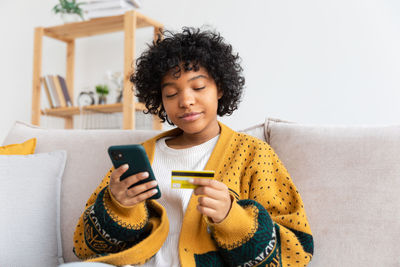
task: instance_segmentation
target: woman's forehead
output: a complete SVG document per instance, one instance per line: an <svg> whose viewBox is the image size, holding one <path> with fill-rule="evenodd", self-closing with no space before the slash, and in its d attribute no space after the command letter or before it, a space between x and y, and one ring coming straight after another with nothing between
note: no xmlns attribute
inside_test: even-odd
<svg viewBox="0 0 400 267"><path fill-rule="evenodd" d="M201 66L200 65L196 71L194 68L189 69L191 70L187 70L182 66L177 66L177 67L170 69L164 76L162 80L162 82L163 82L171 80L179 80L177 79L185 80L189 81L195 77L200 76L205 78L209 78L209 76L207 70L203 67Z"/></svg>

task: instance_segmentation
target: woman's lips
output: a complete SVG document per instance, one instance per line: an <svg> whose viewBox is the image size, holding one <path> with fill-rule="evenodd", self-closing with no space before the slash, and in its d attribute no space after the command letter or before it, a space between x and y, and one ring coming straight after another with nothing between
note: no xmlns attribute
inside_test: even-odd
<svg viewBox="0 0 400 267"><path fill-rule="evenodd" d="M194 112L190 112L192 113L187 113L182 115L180 118L185 121L189 121L188 122L197 120L201 115L203 113Z"/></svg>

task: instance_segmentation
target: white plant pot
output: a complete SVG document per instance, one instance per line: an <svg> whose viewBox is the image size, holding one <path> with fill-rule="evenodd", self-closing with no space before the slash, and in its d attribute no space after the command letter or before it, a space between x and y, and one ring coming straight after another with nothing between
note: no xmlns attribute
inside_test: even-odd
<svg viewBox="0 0 400 267"><path fill-rule="evenodd" d="M72 13L61 13L61 18L64 24L65 23L69 23L78 22L82 21L82 19L78 14Z"/></svg>

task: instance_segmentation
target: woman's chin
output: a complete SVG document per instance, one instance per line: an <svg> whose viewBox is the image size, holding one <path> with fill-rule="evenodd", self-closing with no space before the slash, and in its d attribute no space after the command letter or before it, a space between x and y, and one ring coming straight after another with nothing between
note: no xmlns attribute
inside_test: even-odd
<svg viewBox="0 0 400 267"><path fill-rule="evenodd" d="M180 125L182 126L176 125L186 134L190 134L190 135L198 133L202 131L202 127L200 127L197 125L190 125L184 124L186 125Z"/></svg>

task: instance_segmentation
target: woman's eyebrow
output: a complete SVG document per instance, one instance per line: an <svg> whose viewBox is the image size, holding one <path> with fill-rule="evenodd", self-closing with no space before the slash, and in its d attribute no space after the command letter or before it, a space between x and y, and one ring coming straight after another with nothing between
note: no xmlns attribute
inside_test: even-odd
<svg viewBox="0 0 400 267"><path fill-rule="evenodd" d="M161 89L162 89L167 86L173 86L176 84L172 82L166 82L168 83L164 83L161 85Z"/></svg>
<svg viewBox="0 0 400 267"><path fill-rule="evenodd" d="M203 78L208 79L208 77L204 75L201 74L201 75L196 76L189 79L188 81L191 81L199 78Z"/></svg>
<svg viewBox="0 0 400 267"><path fill-rule="evenodd" d="M208 79L208 77L204 75L200 74L202 75L195 76L189 79L188 80L188 81L192 81L197 79L202 78ZM177 84L173 82L165 82L167 83L163 83L161 86L161 90L162 89L167 86L173 86Z"/></svg>

